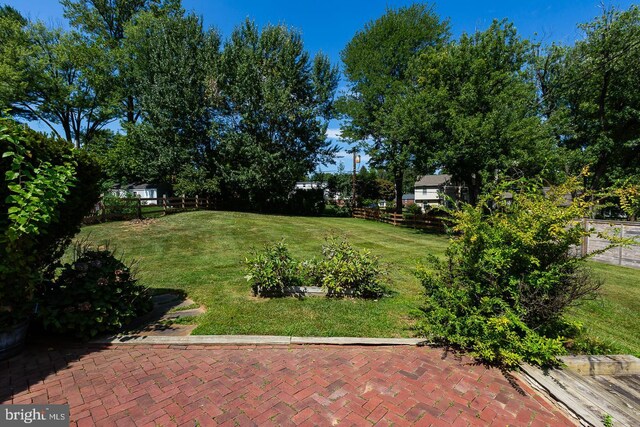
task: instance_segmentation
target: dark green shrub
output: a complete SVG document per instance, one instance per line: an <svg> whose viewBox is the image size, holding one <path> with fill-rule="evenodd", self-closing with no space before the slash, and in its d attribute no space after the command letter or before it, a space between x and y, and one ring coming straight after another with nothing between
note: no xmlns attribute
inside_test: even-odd
<svg viewBox="0 0 640 427"><path fill-rule="evenodd" d="M320 216L323 212L325 207L324 190L322 189L307 189L305 190L297 190L290 194L287 205L287 213L297 215Z"/></svg>
<svg viewBox="0 0 640 427"><path fill-rule="evenodd" d="M94 159L85 153L74 149L72 145L65 141L52 139L31 130L9 118L0 117L0 284L0 328L18 323L28 317L33 308L32 300L42 282L52 279L59 264L59 260L73 237L79 230L83 216L88 213L98 200L100 171Z"/></svg>
<svg viewBox="0 0 640 427"><path fill-rule="evenodd" d="M386 290L382 282L382 275L378 259L370 254L368 250L358 250L354 248L345 240L330 238L322 249L323 259L317 264L317 271L313 276L318 277L321 285L325 288L330 296L342 296L347 295L364 298L378 298L383 296Z"/></svg>
<svg viewBox="0 0 640 427"><path fill-rule="evenodd" d="M248 273L245 277L250 283L254 295L267 296L283 296L285 287L301 285L301 275L298 262L292 258L285 244L282 241L275 244L265 245L263 252L254 251L251 258L244 260L247 267Z"/></svg>
<svg viewBox="0 0 640 427"><path fill-rule="evenodd" d="M580 300L594 295L602 282L593 278L584 262L586 258L573 255L583 236L588 233L577 219L584 217L595 202L593 197L584 194L567 203L567 195L575 193L577 180L573 180L544 194L540 183L510 182L481 197L476 206L467 205L453 214L452 241L446 253L446 263L431 259L430 268L420 268L418 275L426 291L426 301L418 328L422 334L432 339L465 348L484 361L512 366L524 361L542 365L554 363L556 355L562 353L567 329L562 317L566 309ZM513 201L505 200L502 196L508 189L513 195Z"/></svg>
<svg viewBox="0 0 640 427"><path fill-rule="evenodd" d="M407 219L412 219L423 214L422 209L418 204L412 203L410 204L409 204L403 208L403 217Z"/></svg>
<svg viewBox="0 0 640 427"><path fill-rule="evenodd" d="M84 248L77 248L78 256L72 264L65 265L59 277L48 286L39 304L39 315L46 329L57 333L72 334L80 338L90 338L100 333L115 332L134 319L152 309L152 302L147 288L138 284L130 268L117 258L108 250L96 250Z"/></svg>
<svg viewBox="0 0 640 427"><path fill-rule="evenodd" d="M351 217L352 213L350 208L346 206L340 206L333 204L328 204L324 206L323 216L332 217Z"/></svg>
<svg viewBox="0 0 640 427"><path fill-rule="evenodd" d="M126 194L123 198L113 194L105 194L102 200L103 207L110 220L123 220L136 218L137 214L138 202L133 194Z"/></svg>

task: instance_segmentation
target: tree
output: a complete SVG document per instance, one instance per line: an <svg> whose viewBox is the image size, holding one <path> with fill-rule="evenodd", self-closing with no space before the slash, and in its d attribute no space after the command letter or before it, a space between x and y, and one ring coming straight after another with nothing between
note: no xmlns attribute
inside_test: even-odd
<svg viewBox="0 0 640 427"><path fill-rule="evenodd" d="M333 113L333 99L338 79L337 70L322 53L311 59L306 51L299 33L283 26L268 26L259 31L254 23L247 21L235 29L226 44L211 83L212 100L217 118L214 130L216 166L221 175L222 193L237 206L246 202L251 209L274 209L286 200L297 179L313 171L317 164L330 162L334 149L326 139L327 124Z"/></svg>
<svg viewBox="0 0 640 427"><path fill-rule="evenodd" d="M126 123L135 123L140 116L137 100L133 95L133 82L130 74L131 58L124 54L122 47L125 36L125 29L127 25L135 20L139 13L151 10L160 11L163 7L179 9L179 1L145 0L130 0L126 1L114 0L61 0L65 16L71 24L89 37L93 43L110 52L115 60L117 71L117 78L112 90L118 90L121 104L121 113Z"/></svg>
<svg viewBox="0 0 640 427"><path fill-rule="evenodd" d="M113 62L108 53L89 43L87 39L77 32L65 32L59 28L50 29L40 22L28 24L26 35L31 47L29 55L25 60L24 77L24 89L20 98L13 101L17 114L31 120L41 120L50 128L55 135L75 144L78 148L91 142L92 136L115 118L115 100L112 89ZM63 127L61 135L55 125Z"/></svg>
<svg viewBox="0 0 640 427"><path fill-rule="evenodd" d="M210 141L208 134L211 122L211 116L207 107L207 79L219 49L219 35L214 31L203 31L201 19L180 9L161 14L150 12L139 13L137 21L126 26L123 48L128 56L135 59L130 70L135 84L132 89L134 97L138 100L142 121L128 126L127 142L119 144L121 148L132 153L137 159L136 164L140 169L134 173L140 179L161 183L176 184L179 174L203 167Z"/></svg>
<svg viewBox="0 0 640 427"><path fill-rule="evenodd" d="M640 84L640 75L636 67L640 62L640 10L636 5L624 12L613 9L604 9L602 15L593 21L580 26L585 36L567 51L564 68L560 70L560 83L554 101L561 106L555 113L566 115L569 124L561 138L561 144L579 155L581 162L578 166L589 166L591 174L587 182L588 186L595 189L608 186L615 182L640 173L640 94L636 89Z"/></svg>
<svg viewBox="0 0 640 427"><path fill-rule="evenodd" d="M15 9L9 6L0 6L0 39L2 42L0 45L0 111L7 109L16 104L17 101L24 98L25 82L26 79L25 72L26 65L25 60L29 55L29 43L25 31L24 31L28 21Z"/></svg>
<svg viewBox="0 0 640 427"><path fill-rule="evenodd" d="M340 110L347 120L342 129L343 135L355 141L370 141L368 152L373 165L386 168L393 176L396 195L396 209L401 213L403 177L404 172L414 161L415 145L426 145L414 131L417 118L408 99L414 87L414 82L408 70L412 60L424 49L441 47L449 37L449 22L439 20L432 6L418 4L396 10L389 9L383 16L368 24L356 34L341 53L345 75L350 85L349 90L340 100Z"/></svg>
<svg viewBox="0 0 640 427"><path fill-rule="evenodd" d="M551 161L552 141L549 130L542 121L538 109L535 86L526 68L531 56L530 43L519 38L513 25L504 21L494 21L486 31L471 35L463 34L459 40L440 50L430 50L422 55L416 67L421 90L417 93L415 102L425 110L421 124L423 134L431 136L433 144L438 144L438 161L445 171L453 174L455 180L466 184L469 188L471 201L474 205L484 186L494 180L498 173L519 176L534 176L543 171L547 162Z"/></svg>

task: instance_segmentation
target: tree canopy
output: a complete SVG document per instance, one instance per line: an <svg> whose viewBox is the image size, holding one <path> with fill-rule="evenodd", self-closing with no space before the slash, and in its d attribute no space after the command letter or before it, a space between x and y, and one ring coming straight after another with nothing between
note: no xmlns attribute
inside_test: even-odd
<svg viewBox="0 0 640 427"><path fill-rule="evenodd" d="M426 119L418 123L425 135L431 138L430 146L436 146L438 164L459 182L464 182L469 188L471 202L474 203L486 183L494 180L496 174L524 175L533 176L542 172L550 160L552 139L539 114L535 85L526 68L531 58L531 44L519 37L514 26L506 21L494 21L486 31L461 35L460 40L440 49L433 49L423 53L416 65L417 78L421 89L416 96Z"/></svg>
<svg viewBox="0 0 640 427"><path fill-rule="evenodd" d="M368 24L352 38L341 54L344 65L344 73L349 83L349 90L340 98L339 107L344 116L343 135L353 141L366 141L373 165L385 167L393 175L396 191L396 206L399 211L402 206L402 186L404 170L408 168L415 159L415 146L424 143L413 130L415 119L408 99L415 83L409 71L411 61L425 49L439 47L447 42L449 35L449 23L439 19L432 5L415 4L409 7L388 10L383 16Z"/></svg>
<svg viewBox="0 0 640 427"><path fill-rule="evenodd" d="M574 163L574 168L590 167L590 175L586 185L595 189L610 185L640 173L640 93L634 89L640 86L640 75L636 67L640 62L640 9L635 5L628 10L604 9L601 16L580 26L584 36L575 46L564 49L560 66L552 70L554 79L548 90L550 94L545 100L553 118L563 126L558 133L560 144L576 154L578 161Z"/></svg>
<svg viewBox="0 0 640 427"><path fill-rule="evenodd" d="M260 31L253 22L247 21L235 29L225 45L211 83L212 99L217 119L214 126L214 153L215 167L220 174L223 193L236 204L248 203L259 209L276 206L286 198L297 180L313 170L318 163L330 161L335 150L326 139L327 122L333 115L333 97L337 86L338 71L322 53L312 57L305 51L301 36L298 32L283 26L267 26Z"/></svg>

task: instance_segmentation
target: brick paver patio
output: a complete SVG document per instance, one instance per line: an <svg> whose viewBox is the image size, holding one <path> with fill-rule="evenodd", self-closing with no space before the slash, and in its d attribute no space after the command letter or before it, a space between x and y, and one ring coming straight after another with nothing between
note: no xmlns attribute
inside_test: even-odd
<svg viewBox="0 0 640 427"><path fill-rule="evenodd" d="M72 425L84 426L171 425L358 425L433 425L437 426L496 425L562 426L575 424L527 386L516 380L514 386L498 369L489 369L433 348L385 347L291 346L287 347L217 346L120 346L53 349L29 349L19 356L0 363L0 403L66 403L70 404Z"/></svg>

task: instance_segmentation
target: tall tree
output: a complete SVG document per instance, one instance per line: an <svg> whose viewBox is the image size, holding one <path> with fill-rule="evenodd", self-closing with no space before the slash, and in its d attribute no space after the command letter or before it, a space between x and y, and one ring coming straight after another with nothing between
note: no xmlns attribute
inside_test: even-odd
<svg viewBox="0 0 640 427"><path fill-rule="evenodd" d="M9 6L0 6L0 111L11 108L18 101L25 97L24 92L26 88L26 64L25 59L29 57L30 48L25 29L28 22L17 10Z"/></svg>
<svg viewBox="0 0 640 427"><path fill-rule="evenodd" d="M235 29L224 47L221 59L212 81L212 93L219 124L215 129L217 167L222 176L223 192L236 203L248 202L250 208L271 209L285 201L297 180L313 170L317 164L329 161L334 149L326 139L327 124L333 113L333 99L337 84L338 72L325 55L318 54L312 59L305 50L300 33L282 26L268 26L259 31L253 22L247 21Z"/></svg>
<svg viewBox="0 0 640 427"><path fill-rule="evenodd" d="M486 31L471 35L463 34L458 42L453 42L444 49L430 51L424 54L416 67L422 89L418 95L419 103L428 111L421 125L427 129L424 133L433 136L439 143L438 160L443 169L453 174L455 179L465 183L469 188L471 202L474 203L485 185L494 179L497 173L517 175L535 175L543 170L551 155L552 141L548 128L541 119L538 108L535 85L532 77L527 71L527 65L531 58L531 45L518 36L513 25L504 21L494 21Z"/></svg>
<svg viewBox="0 0 640 427"><path fill-rule="evenodd" d="M86 145L98 131L115 118L116 107L112 89L113 63L112 58L77 32L66 32L58 28L50 29L40 22L28 24L26 33L30 46L30 55L25 59L23 96L14 101L16 112L26 118L43 121L56 135L74 143L76 147ZM62 128L62 134L58 131L56 124Z"/></svg>
<svg viewBox="0 0 640 427"><path fill-rule="evenodd" d="M202 166L204 157L210 144L209 131L211 120L207 102L207 80L218 52L220 43L218 34L214 31L203 31L201 19L192 14L187 14L181 9L175 9L159 15L150 11L139 14L137 19L126 27L123 48L128 56L135 59L132 63L131 73L135 84L132 89L134 97L138 100L141 113L141 121L134 125L126 126L129 131L124 146L120 145L120 150L134 154L138 160L135 164L140 168L135 174L137 178L162 183L175 184L181 174Z"/></svg>
<svg viewBox="0 0 640 427"><path fill-rule="evenodd" d="M415 146L425 144L413 130L416 117L407 101L415 85L409 70L410 62L424 49L442 46L449 39L449 23L439 19L431 5L416 4L395 10L389 9L383 16L368 24L354 36L342 52L341 56L345 66L344 72L350 86L348 91L339 101L340 109L347 119L342 129L343 135L355 141L370 141L368 150L373 166L386 168L393 176L396 194L396 209L400 212L402 208L402 192L404 171L413 164Z"/></svg>
<svg viewBox="0 0 640 427"><path fill-rule="evenodd" d="M65 16L71 24L84 34L91 38L92 42L110 51L117 67L117 77L111 90L117 90L121 99L121 114L126 123L135 123L140 116L137 100L133 95L133 83L130 71L132 58L128 57L122 50L126 26L135 20L139 13L152 10L158 11L165 7L172 9L179 9L179 0L72 0L61 0Z"/></svg>
<svg viewBox="0 0 640 427"><path fill-rule="evenodd" d="M590 167L591 176L587 184L593 188L603 187L630 176L640 174L640 93L637 89L640 85L640 75L636 66L640 63L640 9L636 5L627 10L604 9L602 15L593 21L580 26L585 35L567 53L558 93L554 100L563 107L560 112L566 115L571 126L567 128L561 139L562 143L581 157L582 164Z"/></svg>

